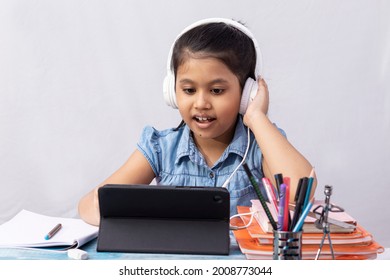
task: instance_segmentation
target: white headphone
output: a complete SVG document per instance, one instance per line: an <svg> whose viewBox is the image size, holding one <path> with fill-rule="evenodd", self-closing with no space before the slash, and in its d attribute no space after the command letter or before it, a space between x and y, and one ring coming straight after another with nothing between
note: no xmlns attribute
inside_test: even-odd
<svg viewBox="0 0 390 280"><path fill-rule="evenodd" d="M171 63L173 51L174 46L177 40L185 33L193 28L204 24L211 23L218 23L222 22L232 26L236 28L248 36L253 42L255 48L257 60L256 58L255 78L262 75L262 56L261 51L257 42L250 30L240 23L233 20L222 18L211 18L198 21L185 28L177 37L170 49L167 62L167 75L164 80L163 88L164 98L167 104L175 109L177 109L176 95L175 90L175 78L173 69L171 69ZM239 113L243 115L245 114L247 107L249 103L254 97L257 93L258 85L257 81L252 79L253 78L248 78L245 83L242 94Z"/></svg>

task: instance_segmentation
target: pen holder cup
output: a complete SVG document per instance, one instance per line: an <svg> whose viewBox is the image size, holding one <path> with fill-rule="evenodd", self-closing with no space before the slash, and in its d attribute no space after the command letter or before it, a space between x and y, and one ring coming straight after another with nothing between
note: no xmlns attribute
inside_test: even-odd
<svg viewBox="0 0 390 280"><path fill-rule="evenodd" d="M297 232L287 231L273 231L274 237L273 249L274 247L273 258L275 260L302 260L302 231Z"/></svg>

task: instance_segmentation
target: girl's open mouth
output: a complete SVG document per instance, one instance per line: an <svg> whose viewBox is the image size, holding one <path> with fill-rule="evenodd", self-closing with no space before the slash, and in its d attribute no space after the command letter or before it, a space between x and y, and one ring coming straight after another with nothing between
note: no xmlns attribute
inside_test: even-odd
<svg viewBox="0 0 390 280"><path fill-rule="evenodd" d="M211 121L215 120L215 118L207 117L200 117L196 116L193 118L196 122L200 123L204 123L213 122Z"/></svg>

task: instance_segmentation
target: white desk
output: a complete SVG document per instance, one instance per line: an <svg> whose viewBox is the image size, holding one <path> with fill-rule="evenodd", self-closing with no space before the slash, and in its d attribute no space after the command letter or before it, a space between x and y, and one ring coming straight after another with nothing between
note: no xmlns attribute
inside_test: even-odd
<svg viewBox="0 0 390 280"><path fill-rule="evenodd" d="M385 248L385 252L381 254L378 254L377 260L390 260L390 248Z"/></svg>
<svg viewBox="0 0 390 280"><path fill-rule="evenodd" d="M132 253L121 253L99 252L96 251L96 245L97 243L96 239L83 246L81 249L88 251L89 259L94 260L245 260L246 258L241 252L233 237L231 241L230 251L230 255L196 255L174 254L164 254ZM62 252L46 250L15 249L0 248L0 260L65 260L69 259L66 252ZM378 254L377 260L390 260L390 248L386 248L385 252L381 254Z"/></svg>
<svg viewBox="0 0 390 280"><path fill-rule="evenodd" d="M84 245L81 249L87 251L90 259L93 260L151 260L155 259L164 260L178 260L176 259L185 260L229 260L236 259L245 260L245 256L241 252L235 240L231 240L230 255L197 255L175 254L160 254L138 253L122 253L100 252L96 251L97 240L96 239ZM0 248L0 260L64 260L69 259L66 252L62 252L46 250L20 249L16 249Z"/></svg>

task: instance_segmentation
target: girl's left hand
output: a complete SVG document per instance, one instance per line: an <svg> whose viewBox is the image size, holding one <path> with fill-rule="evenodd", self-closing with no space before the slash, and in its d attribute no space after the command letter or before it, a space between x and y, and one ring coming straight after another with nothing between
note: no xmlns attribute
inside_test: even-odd
<svg viewBox="0 0 390 280"><path fill-rule="evenodd" d="M258 89L257 93L254 98L249 104L246 112L244 116L244 123L250 128L251 128L252 120L258 118L258 114L267 115L268 111L269 103L269 93L267 85L264 79L261 78L258 82Z"/></svg>

